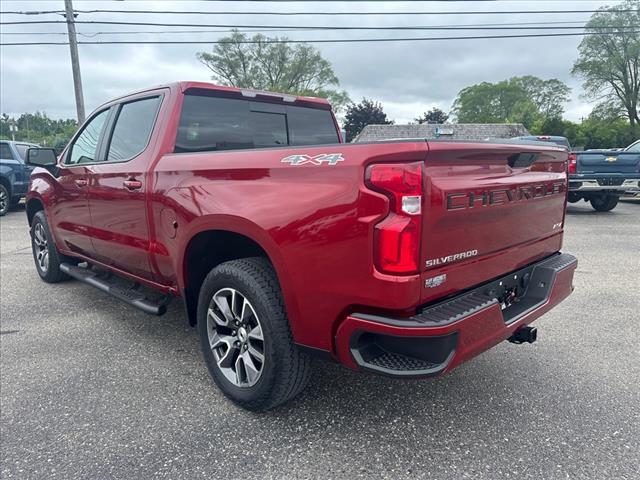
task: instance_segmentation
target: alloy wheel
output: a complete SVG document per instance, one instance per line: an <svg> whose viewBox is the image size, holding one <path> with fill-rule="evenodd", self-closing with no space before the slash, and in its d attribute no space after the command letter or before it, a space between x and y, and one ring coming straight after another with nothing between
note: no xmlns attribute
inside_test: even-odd
<svg viewBox="0 0 640 480"><path fill-rule="evenodd" d="M49 255L48 244L46 234L44 227L41 223L37 223L34 228L33 239L35 249L36 259L39 267L43 273L47 273L49 266Z"/></svg>
<svg viewBox="0 0 640 480"><path fill-rule="evenodd" d="M251 387L259 380L264 368L265 356L263 330L255 310L247 298L240 292L232 288L224 288L217 291L213 296L210 302L207 313L207 329L210 347L218 367L227 380L237 387Z"/></svg>
<svg viewBox="0 0 640 480"><path fill-rule="evenodd" d="M0 188L0 212L4 212L8 209L9 203L9 199L7 194L4 188Z"/></svg>

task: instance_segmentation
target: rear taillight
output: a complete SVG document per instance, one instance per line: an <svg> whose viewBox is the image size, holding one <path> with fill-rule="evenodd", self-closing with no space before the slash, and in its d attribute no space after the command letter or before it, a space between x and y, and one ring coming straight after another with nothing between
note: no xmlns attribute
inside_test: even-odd
<svg viewBox="0 0 640 480"><path fill-rule="evenodd" d="M376 268L383 273L396 274L414 274L419 272L420 243L422 222L422 199L423 191L421 162L409 164L376 164L369 167L367 171L367 183L369 187L386 195L389 199L389 214L375 226L374 239L374 260Z"/></svg>
<svg viewBox="0 0 640 480"><path fill-rule="evenodd" d="M577 170L577 157L575 153L569 153L568 158L568 167L567 169L568 173L575 174Z"/></svg>

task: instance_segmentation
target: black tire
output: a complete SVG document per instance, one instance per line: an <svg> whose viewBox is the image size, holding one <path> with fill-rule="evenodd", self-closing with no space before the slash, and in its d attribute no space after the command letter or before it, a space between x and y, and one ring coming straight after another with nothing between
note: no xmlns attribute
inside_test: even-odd
<svg viewBox="0 0 640 480"><path fill-rule="evenodd" d="M267 259L256 257L225 262L212 269L203 282L198 299L197 323L204 358L214 382L227 397L243 408L256 411L264 411L275 407L294 397L304 389L310 376L310 359L294 344L280 287L274 269ZM263 358L260 371L254 384L249 384L247 370L244 366L246 384L244 386L238 373L233 381L228 378L231 367L222 368L217 361L224 363L220 356L227 357L227 353L220 354L219 350L214 351L211 345L217 339L241 339L241 328L247 344L251 342L248 337L258 329L247 324L248 336L243 326L250 321L257 322L262 340L258 341ZM253 320L246 320L244 315L230 317L236 319L235 325L241 326L229 328L214 319L225 320L222 310L216 309L218 315L209 315L210 308L215 310L220 303L215 303L214 296L220 301L221 292L230 291L248 302L252 313L248 316ZM230 344L217 342L225 352L230 350L237 360L226 362L234 365L236 370L243 371L238 362L244 347L255 351L257 347L242 345L234 351ZM217 336L219 331L228 329L228 333Z"/></svg>
<svg viewBox="0 0 640 480"><path fill-rule="evenodd" d="M602 212L606 212L610 211L615 208L618 203L619 199L618 195L604 195L600 196L595 196L590 199L591 206L597 211Z"/></svg>
<svg viewBox="0 0 640 480"><path fill-rule="evenodd" d="M11 207L11 197L9 192L7 188L4 184L0 183L0 216L6 215L9 211Z"/></svg>
<svg viewBox="0 0 640 480"><path fill-rule="evenodd" d="M575 203L579 202L582 198L580 195L574 192L570 192L568 193L568 197L567 199L568 203Z"/></svg>
<svg viewBox="0 0 640 480"><path fill-rule="evenodd" d="M43 211L39 211L34 215L31 226L31 239L33 256L37 271L42 280L48 283L57 283L70 278L60 270L60 264L72 260L58 252L48 226L47 220ZM43 237L45 242L43 246L42 241ZM44 261L45 256L49 258Z"/></svg>

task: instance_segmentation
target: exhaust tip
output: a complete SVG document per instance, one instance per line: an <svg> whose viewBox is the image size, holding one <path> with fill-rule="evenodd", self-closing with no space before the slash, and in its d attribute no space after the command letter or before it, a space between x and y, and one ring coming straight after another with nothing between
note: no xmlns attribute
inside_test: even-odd
<svg viewBox="0 0 640 480"><path fill-rule="evenodd" d="M537 330L535 327L525 326L517 330L508 340L509 342L517 344L527 343L532 344L537 340Z"/></svg>

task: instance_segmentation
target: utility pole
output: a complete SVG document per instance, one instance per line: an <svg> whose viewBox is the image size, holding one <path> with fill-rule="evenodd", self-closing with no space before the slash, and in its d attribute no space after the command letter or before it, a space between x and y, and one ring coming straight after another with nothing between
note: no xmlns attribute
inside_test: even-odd
<svg viewBox="0 0 640 480"><path fill-rule="evenodd" d="M71 0L65 0L66 21L67 25L70 50L73 76L77 115L78 125L81 125L85 119L85 112L82 85L77 44L76 32L74 18L74 12Z"/></svg>

